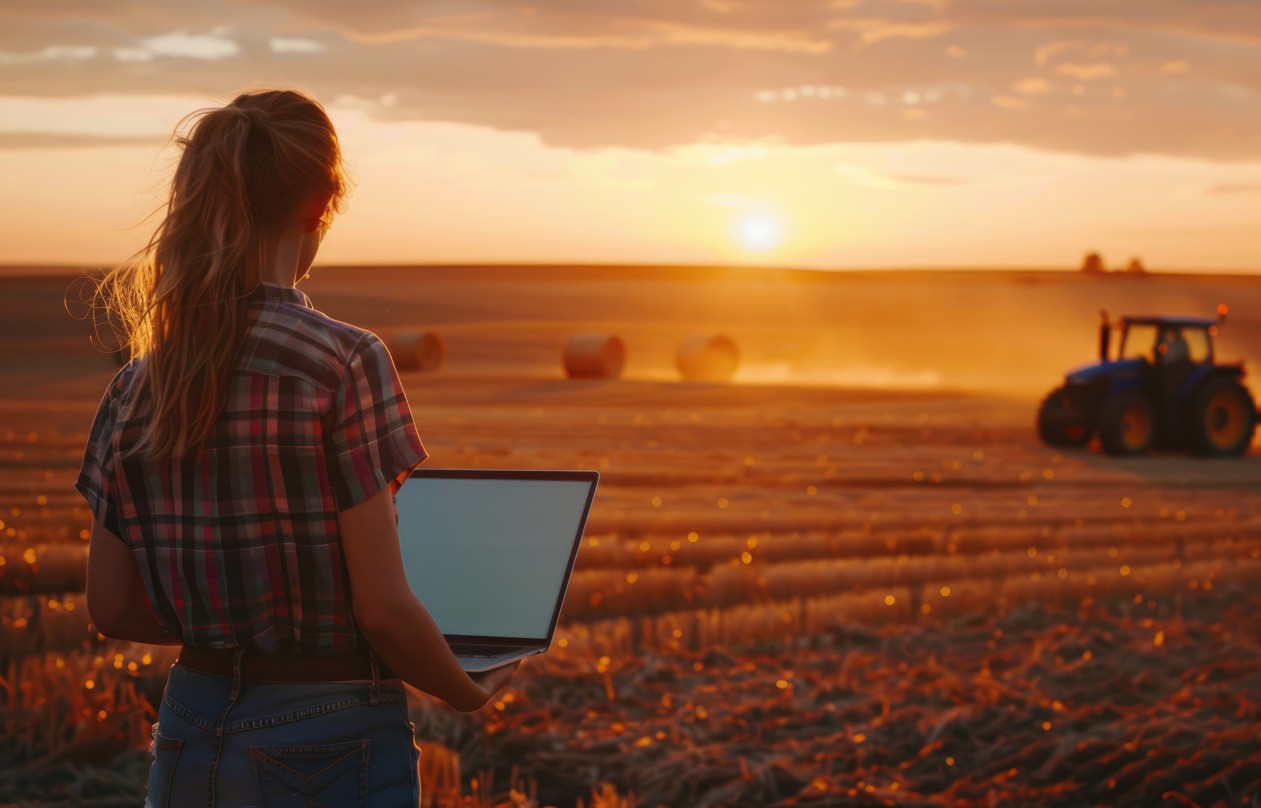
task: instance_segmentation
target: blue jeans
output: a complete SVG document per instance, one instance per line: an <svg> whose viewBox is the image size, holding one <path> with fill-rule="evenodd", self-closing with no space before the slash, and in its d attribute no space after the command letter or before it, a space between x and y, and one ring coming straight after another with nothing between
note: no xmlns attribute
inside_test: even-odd
<svg viewBox="0 0 1261 808"><path fill-rule="evenodd" d="M210 808L278 808L320 806L372 808L417 808L420 799L419 756L401 684L386 682L268 682L211 674L176 665L171 669L154 733L146 808L206 806Z"/></svg>

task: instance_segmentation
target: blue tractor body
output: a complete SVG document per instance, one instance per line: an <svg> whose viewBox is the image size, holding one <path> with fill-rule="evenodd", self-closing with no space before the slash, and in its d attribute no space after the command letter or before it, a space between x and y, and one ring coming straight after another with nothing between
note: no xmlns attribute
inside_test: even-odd
<svg viewBox="0 0 1261 808"><path fill-rule="evenodd" d="M1048 394L1039 409L1037 423L1041 440L1053 446L1081 446L1097 435L1106 452L1123 455L1140 454L1153 447L1186 450L1206 456L1235 456L1245 454L1252 441L1256 423L1256 404L1243 382L1243 363L1217 363L1214 352L1214 340L1222 320L1198 317L1130 316L1111 324L1105 314L1099 333L1100 359L1074 368L1065 375L1064 383ZM1115 359L1110 352L1114 330L1120 334Z"/></svg>

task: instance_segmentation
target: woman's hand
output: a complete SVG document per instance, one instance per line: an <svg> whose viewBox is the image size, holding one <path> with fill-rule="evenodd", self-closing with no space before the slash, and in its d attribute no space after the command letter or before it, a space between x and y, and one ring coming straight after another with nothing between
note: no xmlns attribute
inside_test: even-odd
<svg viewBox="0 0 1261 808"><path fill-rule="evenodd" d="M517 661L488 671L468 674L470 679L485 691L487 701L509 684L522 661Z"/></svg>
<svg viewBox="0 0 1261 808"><path fill-rule="evenodd" d="M338 513L340 536L351 584L352 606L356 622L368 643L391 670L412 687L436 696L462 712L472 712L481 708L493 693L463 670L435 621L409 588L404 574L391 491L387 486L364 502ZM486 683L498 689L507 684L515 667L509 666L507 672L495 671L485 677Z"/></svg>

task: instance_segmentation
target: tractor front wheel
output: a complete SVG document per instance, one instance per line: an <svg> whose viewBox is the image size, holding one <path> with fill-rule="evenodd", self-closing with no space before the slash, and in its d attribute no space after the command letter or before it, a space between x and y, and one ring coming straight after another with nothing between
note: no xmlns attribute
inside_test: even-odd
<svg viewBox="0 0 1261 808"><path fill-rule="evenodd" d="M1248 390L1232 378L1221 377L1209 382L1194 398L1189 409L1188 434L1191 451L1198 455L1213 457L1231 457L1244 455L1252 442L1256 423L1256 406Z"/></svg>
<svg viewBox="0 0 1261 808"><path fill-rule="evenodd" d="M1105 401L1100 411L1098 432L1103 448L1108 454L1120 456L1134 456L1146 453L1153 443L1156 435L1156 418L1154 409L1149 399L1137 394L1118 395Z"/></svg>
<svg viewBox="0 0 1261 808"><path fill-rule="evenodd" d="M1084 413L1069 404L1066 389L1062 386L1054 389L1042 400L1037 413L1037 430L1039 437L1046 445L1054 447L1080 447L1088 443L1092 435L1091 426Z"/></svg>

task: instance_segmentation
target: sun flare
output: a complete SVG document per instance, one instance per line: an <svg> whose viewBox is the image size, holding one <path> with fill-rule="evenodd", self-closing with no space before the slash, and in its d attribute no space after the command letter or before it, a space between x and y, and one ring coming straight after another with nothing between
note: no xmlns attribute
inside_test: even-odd
<svg viewBox="0 0 1261 808"><path fill-rule="evenodd" d="M750 214L742 219L739 224L738 232L740 243L746 250L760 252L768 250L776 246L781 238L781 228L778 222L766 214Z"/></svg>

